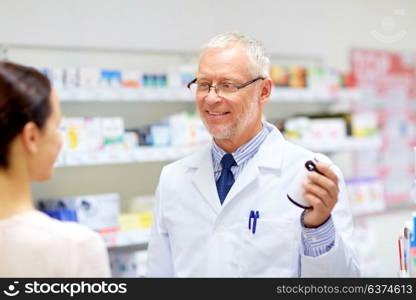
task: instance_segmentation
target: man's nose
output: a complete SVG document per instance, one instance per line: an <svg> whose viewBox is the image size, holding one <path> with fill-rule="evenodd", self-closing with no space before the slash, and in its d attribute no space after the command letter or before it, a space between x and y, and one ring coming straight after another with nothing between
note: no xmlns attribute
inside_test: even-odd
<svg viewBox="0 0 416 300"><path fill-rule="evenodd" d="M211 87L208 93L205 97L205 101L209 104L213 104L221 101L221 97L219 97L216 91L215 87Z"/></svg>

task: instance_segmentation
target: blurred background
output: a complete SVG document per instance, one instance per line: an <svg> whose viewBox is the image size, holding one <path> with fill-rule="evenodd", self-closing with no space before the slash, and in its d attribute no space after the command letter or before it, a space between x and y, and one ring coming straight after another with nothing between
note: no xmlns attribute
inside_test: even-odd
<svg viewBox="0 0 416 300"><path fill-rule="evenodd" d="M209 1L181 0L160 2L124 0L62 0L58 1L0 0L0 58L37 67L51 79L60 96L64 118L61 125L64 147L56 164L55 177L50 182L33 185L37 206L57 219L76 220L101 233L108 246L114 277L142 276L145 272L146 250L155 190L161 168L168 163L190 153L210 140L196 112L192 96L184 86L194 78L200 46L216 34L237 29L263 42L272 61L271 74L274 85L271 101L267 105L263 116L277 126L287 138L314 151L327 154L340 166L346 179L354 222L355 236L363 277L415 276L416 246L413 216L415 211L416 76L416 2L412 0L355 0L349 1L307 0Z"/></svg>

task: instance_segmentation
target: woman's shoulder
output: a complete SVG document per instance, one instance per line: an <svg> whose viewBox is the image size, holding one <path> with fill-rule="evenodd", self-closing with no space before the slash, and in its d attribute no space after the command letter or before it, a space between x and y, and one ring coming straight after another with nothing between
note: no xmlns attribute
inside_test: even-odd
<svg viewBox="0 0 416 300"><path fill-rule="evenodd" d="M16 215L0 221L0 230L3 234L2 239L5 243L5 247L9 256L1 257L16 263L23 260L28 268L25 274L33 274L35 278L39 276L54 277L106 277L110 276L110 271L108 263L108 254L104 241L100 235L92 230L82 225L72 222L64 222L54 219L43 213L38 211L31 211ZM37 267L42 266L39 270L32 266L34 260Z"/></svg>
<svg viewBox="0 0 416 300"><path fill-rule="evenodd" d="M52 218L45 214L39 211L33 211L20 216L20 226L23 226L29 230L34 234L47 239L52 239L55 241L61 240L63 242L74 243L81 243L85 241L94 242L94 240L98 241L102 239L97 233L83 225L73 222L60 221Z"/></svg>

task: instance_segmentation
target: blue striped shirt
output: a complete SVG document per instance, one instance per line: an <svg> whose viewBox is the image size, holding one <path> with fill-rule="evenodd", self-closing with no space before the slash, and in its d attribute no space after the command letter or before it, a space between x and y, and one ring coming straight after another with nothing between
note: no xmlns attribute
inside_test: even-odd
<svg viewBox="0 0 416 300"><path fill-rule="evenodd" d="M303 212L301 216L302 232L302 242L305 256L309 256L316 257L329 251L335 245L335 230L332 218L331 217L322 225L317 228L306 228L303 224ZM262 130L253 138L245 144L239 147L235 152L231 153L236 161L236 166L231 166L231 172L233 173L235 180L250 160L258 151L261 145L267 137L267 136L274 126L274 125L264 121ZM214 142L212 144L212 157L215 180L219 179L222 169L220 162L223 156L227 153Z"/></svg>
<svg viewBox="0 0 416 300"><path fill-rule="evenodd" d="M260 146L264 141L271 130L265 126L263 126L262 130L253 138L245 144L239 147L236 151L232 153L233 157L236 162L236 166L231 166L231 171L234 176L235 181L239 175L244 168L253 156L257 153ZM215 180L216 182L219 178L222 170L221 161L222 157L227 153L222 149L214 142L212 149L213 165Z"/></svg>

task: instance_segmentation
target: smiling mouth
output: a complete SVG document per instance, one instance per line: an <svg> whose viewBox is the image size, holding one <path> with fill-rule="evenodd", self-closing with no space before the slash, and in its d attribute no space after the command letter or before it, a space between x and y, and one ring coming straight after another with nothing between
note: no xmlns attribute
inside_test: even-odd
<svg viewBox="0 0 416 300"><path fill-rule="evenodd" d="M206 111L206 112L209 116L216 117L220 117L228 114L231 112L214 112Z"/></svg>

